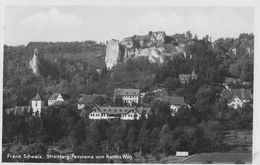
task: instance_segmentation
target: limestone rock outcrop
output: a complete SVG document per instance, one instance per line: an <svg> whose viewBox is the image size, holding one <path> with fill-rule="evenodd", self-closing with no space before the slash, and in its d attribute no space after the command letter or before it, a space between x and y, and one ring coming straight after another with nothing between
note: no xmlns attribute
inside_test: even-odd
<svg viewBox="0 0 260 165"><path fill-rule="evenodd" d="M118 40L113 39L108 42L107 45L105 62L108 69L110 69L114 66L121 62L126 61L131 58L136 58L142 56L148 57L149 62L154 63L163 63L166 56L173 56L180 53L186 56L184 48L186 46L180 45L176 46L172 44L170 45L172 50L170 53L166 51L165 46L166 40L166 36L165 32L164 32L158 31L160 32L149 32L148 35L143 35L139 36L135 35L131 37L124 38L121 42Z"/></svg>
<svg viewBox="0 0 260 165"><path fill-rule="evenodd" d="M38 53L38 49L36 48L35 47L34 52L32 59L29 61L29 66L32 70L34 74L38 76L39 74L39 66Z"/></svg>
<svg viewBox="0 0 260 165"><path fill-rule="evenodd" d="M120 49L119 40L111 39L113 40L111 40L107 42L106 53L105 62L108 69L110 69L114 66L117 65L120 60L121 53Z"/></svg>
<svg viewBox="0 0 260 165"><path fill-rule="evenodd" d="M164 61L164 53L165 49L162 47L157 48L153 47L151 48L140 49L135 52L135 57L146 56L147 56L150 63L163 63Z"/></svg>

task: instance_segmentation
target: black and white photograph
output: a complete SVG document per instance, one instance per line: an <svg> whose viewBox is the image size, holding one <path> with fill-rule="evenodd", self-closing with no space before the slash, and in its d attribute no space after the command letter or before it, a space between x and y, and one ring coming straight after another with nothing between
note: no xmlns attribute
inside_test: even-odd
<svg viewBox="0 0 260 165"><path fill-rule="evenodd" d="M147 0L122 2L117 0L96 2L92 1L72 3L45 1L40 3L24 0L23 3L3 3L1 12L2 46L1 90L2 94L1 104L1 158L2 163L100 163L157 164L254 164L260 152L256 151L257 129L256 119L257 110L254 100L256 94L254 65L255 61L255 16L256 9L253 2L239 4L235 2L222 5L216 3L183 3L169 0L157 2Z"/></svg>

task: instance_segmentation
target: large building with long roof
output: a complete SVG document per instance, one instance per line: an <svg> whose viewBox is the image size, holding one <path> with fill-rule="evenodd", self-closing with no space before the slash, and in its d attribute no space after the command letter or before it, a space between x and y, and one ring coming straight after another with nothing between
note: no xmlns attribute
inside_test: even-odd
<svg viewBox="0 0 260 165"><path fill-rule="evenodd" d="M88 116L90 120L91 119L95 120L108 119L112 119L131 120L139 120L141 117L143 113L147 119L148 117L148 116L151 112L151 108L149 107L137 107L139 108L133 107L111 107L109 106L105 107L95 106L91 111Z"/></svg>

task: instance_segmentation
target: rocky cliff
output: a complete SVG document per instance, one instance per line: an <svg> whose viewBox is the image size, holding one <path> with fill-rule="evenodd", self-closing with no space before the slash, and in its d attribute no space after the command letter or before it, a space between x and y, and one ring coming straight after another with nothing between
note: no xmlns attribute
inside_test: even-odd
<svg viewBox="0 0 260 165"><path fill-rule="evenodd" d="M163 63L165 59L166 56L173 56L181 54L186 57L185 49L185 45L181 44L179 45L175 45L170 42L166 42L167 37L165 32L158 31L160 32L149 32L148 35L144 35L140 36L134 35L135 36L125 38L120 42L117 40L112 39L107 43L106 56L105 60L107 68L110 69L114 66L121 62L127 61L128 59L143 56L147 57L150 62L153 63Z"/></svg>
<svg viewBox="0 0 260 165"><path fill-rule="evenodd" d="M29 66L32 70L35 75L39 75L39 65L38 56L37 58L38 54L38 51L36 47L34 50L34 53L32 58L29 62Z"/></svg>
<svg viewBox="0 0 260 165"><path fill-rule="evenodd" d="M114 66L117 65L120 60L121 53L120 49L119 40L111 39L113 40L111 40L107 43L106 52L105 62L108 69L110 69Z"/></svg>

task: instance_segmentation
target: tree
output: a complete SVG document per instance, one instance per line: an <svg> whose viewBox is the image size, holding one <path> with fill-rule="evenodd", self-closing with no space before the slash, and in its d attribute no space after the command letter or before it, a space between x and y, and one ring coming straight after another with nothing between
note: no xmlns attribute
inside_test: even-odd
<svg viewBox="0 0 260 165"><path fill-rule="evenodd" d="M216 95L218 92L217 88L214 87L210 85L204 85L202 86L201 86L195 96L197 99L195 104L195 108L202 114L204 118L209 118L214 117L213 114L214 114L212 106L215 102L217 98L217 95Z"/></svg>
<svg viewBox="0 0 260 165"><path fill-rule="evenodd" d="M29 119L28 126L28 135L27 133L28 140L30 144L36 142L39 137L40 131L41 122L39 118L35 116L31 116Z"/></svg>
<svg viewBox="0 0 260 165"><path fill-rule="evenodd" d="M80 145L85 139L85 133L86 129L85 128L84 122L82 119L78 121L74 126L74 127L70 133L69 138L72 144L75 145Z"/></svg>
<svg viewBox="0 0 260 165"><path fill-rule="evenodd" d="M160 146L163 151L165 155L169 153L170 149L170 145L172 138L172 132L170 130L168 125L166 123L162 128L159 135L159 142Z"/></svg>
<svg viewBox="0 0 260 165"><path fill-rule="evenodd" d="M218 121L203 121L198 125L199 129L202 129L203 131L203 135L202 137L204 144L202 147L204 152L221 151L223 147L223 125Z"/></svg>
<svg viewBox="0 0 260 165"><path fill-rule="evenodd" d="M147 123L148 122L144 121L139 132L138 137L137 146L139 150L140 154L140 155L144 155L144 153L148 151L148 143L147 143L149 139L149 130L147 128Z"/></svg>
<svg viewBox="0 0 260 165"><path fill-rule="evenodd" d="M192 38L193 37L191 32L189 31L187 31L186 34L187 37L190 41Z"/></svg>
<svg viewBox="0 0 260 165"><path fill-rule="evenodd" d="M128 148L131 153L133 152L135 148L134 148L137 137L136 136L137 131L136 130L133 126L131 126L128 131L126 138L126 143L128 144Z"/></svg>
<svg viewBox="0 0 260 165"><path fill-rule="evenodd" d="M164 87L168 89L169 90L175 90L179 85L179 79L170 77L168 77L164 82Z"/></svg>
<svg viewBox="0 0 260 165"><path fill-rule="evenodd" d="M122 98L120 97L115 97L114 106L122 106L120 107L124 106L125 103L124 102Z"/></svg>

